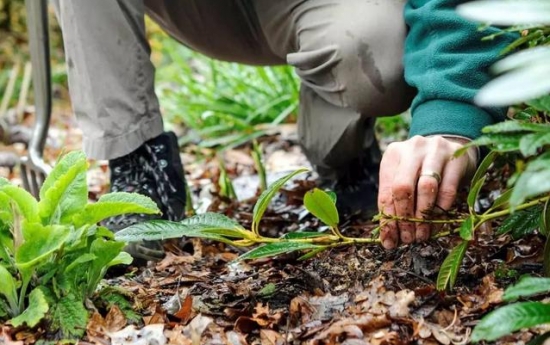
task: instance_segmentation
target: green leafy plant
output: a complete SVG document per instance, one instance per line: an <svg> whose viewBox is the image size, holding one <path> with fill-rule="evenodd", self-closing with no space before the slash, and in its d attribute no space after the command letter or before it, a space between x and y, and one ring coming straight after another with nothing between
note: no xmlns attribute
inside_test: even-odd
<svg viewBox="0 0 550 345"><path fill-rule="evenodd" d="M535 302L529 301L510 304L495 310L483 318L476 326L472 334L472 341L477 342L482 340L491 341L495 340L503 336L522 329L536 326L540 324L550 323L550 305L542 302ZM543 293L548 293L550 282L550 278L523 277L518 283L511 287L507 288L503 296L504 301L509 302ZM542 344L546 339L550 338L550 332L546 332L531 342L530 344Z"/></svg>
<svg viewBox="0 0 550 345"><path fill-rule="evenodd" d="M85 304L95 293L99 283L110 266L131 263L132 259L123 249L126 243L114 240L112 232L98 224L104 219L127 213L141 213L152 214L160 212L155 203L147 197L125 193L106 194L95 203L89 204L86 180L87 162L83 152L71 152L60 160L45 181L40 191L40 202L21 188L12 185L8 180L0 179L0 281L0 321L6 321L15 326L27 325L32 328L41 322L46 322L51 332L59 330L65 338L78 338L84 333L88 317Z"/></svg>
<svg viewBox="0 0 550 345"><path fill-rule="evenodd" d="M295 121L298 105L299 81L292 68L287 66L267 67L253 67L240 64L217 61L192 51L164 35L157 34L158 46L164 58L158 67L156 77L157 93L164 110L165 117L170 123L183 124L194 131L183 138L182 142L194 141L205 147L232 147L249 142L270 132L278 124Z"/></svg>

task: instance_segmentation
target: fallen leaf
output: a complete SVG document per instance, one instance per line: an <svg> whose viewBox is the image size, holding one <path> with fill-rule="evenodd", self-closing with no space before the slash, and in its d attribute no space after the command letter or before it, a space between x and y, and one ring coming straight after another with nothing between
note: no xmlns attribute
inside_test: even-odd
<svg viewBox="0 0 550 345"><path fill-rule="evenodd" d="M190 294L188 294L185 299L181 308L178 312L173 315L180 320L182 324L187 324L192 314L193 298Z"/></svg>

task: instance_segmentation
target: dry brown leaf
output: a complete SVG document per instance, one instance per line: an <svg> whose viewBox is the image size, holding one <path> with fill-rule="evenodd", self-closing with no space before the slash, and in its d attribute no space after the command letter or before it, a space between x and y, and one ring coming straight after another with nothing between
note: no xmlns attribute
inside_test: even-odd
<svg viewBox="0 0 550 345"><path fill-rule="evenodd" d="M261 344L264 345L281 345L285 343L283 336L279 333L275 331L268 329L262 329L261 331L260 329L260 334Z"/></svg>
<svg viewBox="0 0 550 345"><path fill-rule="evenodd" d="M105 334L105 321L103 317L96 310L92 315L87 325L86 330L88 337L97 337L102 338Z"/></svg>
<svg viewBox="0 0 550 345"><path fill-rule="evenodd" d="M173 315L180 320L182 324L187 324L187 323L191 317L192 314L193 298L189 293L186 297L180 310Z"/></svg>
<svg viewBox="0 0 550 345"><path fill-rule="evenodd" d="M24 345L24 341L13 341L9 327L0 326L0 344L4 345Z"/></svg>
<svg viewBox="0 0 550 345"><path fill-rule="evenodd" d="M104 324L108 332L115 332L120 330L126 326L127 322L126 318L123 313L118 306L114 305L111 308L105 318Z"/></svg>

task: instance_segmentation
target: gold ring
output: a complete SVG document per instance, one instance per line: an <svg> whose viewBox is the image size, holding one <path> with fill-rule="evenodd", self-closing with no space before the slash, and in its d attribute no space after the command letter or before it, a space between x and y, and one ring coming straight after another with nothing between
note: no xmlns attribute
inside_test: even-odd
<svg viewBox="0 0 550 345"><path fill-rule="evenodd" d="M438 186L441 182L441 175L438 173L434 171L430 171L432 172L424 172L419 175L421 176L425 176L435 178L438 184Z"/></svg>

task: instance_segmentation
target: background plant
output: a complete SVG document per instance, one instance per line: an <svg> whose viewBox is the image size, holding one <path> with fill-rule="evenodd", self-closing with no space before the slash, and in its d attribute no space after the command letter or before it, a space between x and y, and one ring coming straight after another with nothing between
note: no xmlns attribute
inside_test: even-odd
<svg viewBox="0 0 550 345"><path fill-rule="evenodd" d="M109 267L120 264L129 264L133 259L123 251L125 243L114 240L112 232L97 224L106 218L127 213L142 213L151 214L160 212L155 203L147 197L125 193L106 194L93 204L88 204L88 191L86 181L87 160L82 152L72 152L63 157L57 164L42 186L39 202L24 190L11 184L6 179L0 179L0 282L0 321L7 321L16 327L25 324L31 328L44 321L52 332L60 331L62 337L77 338L82 336L89 318L85 305L95 294L99 283Z"/></svg>

